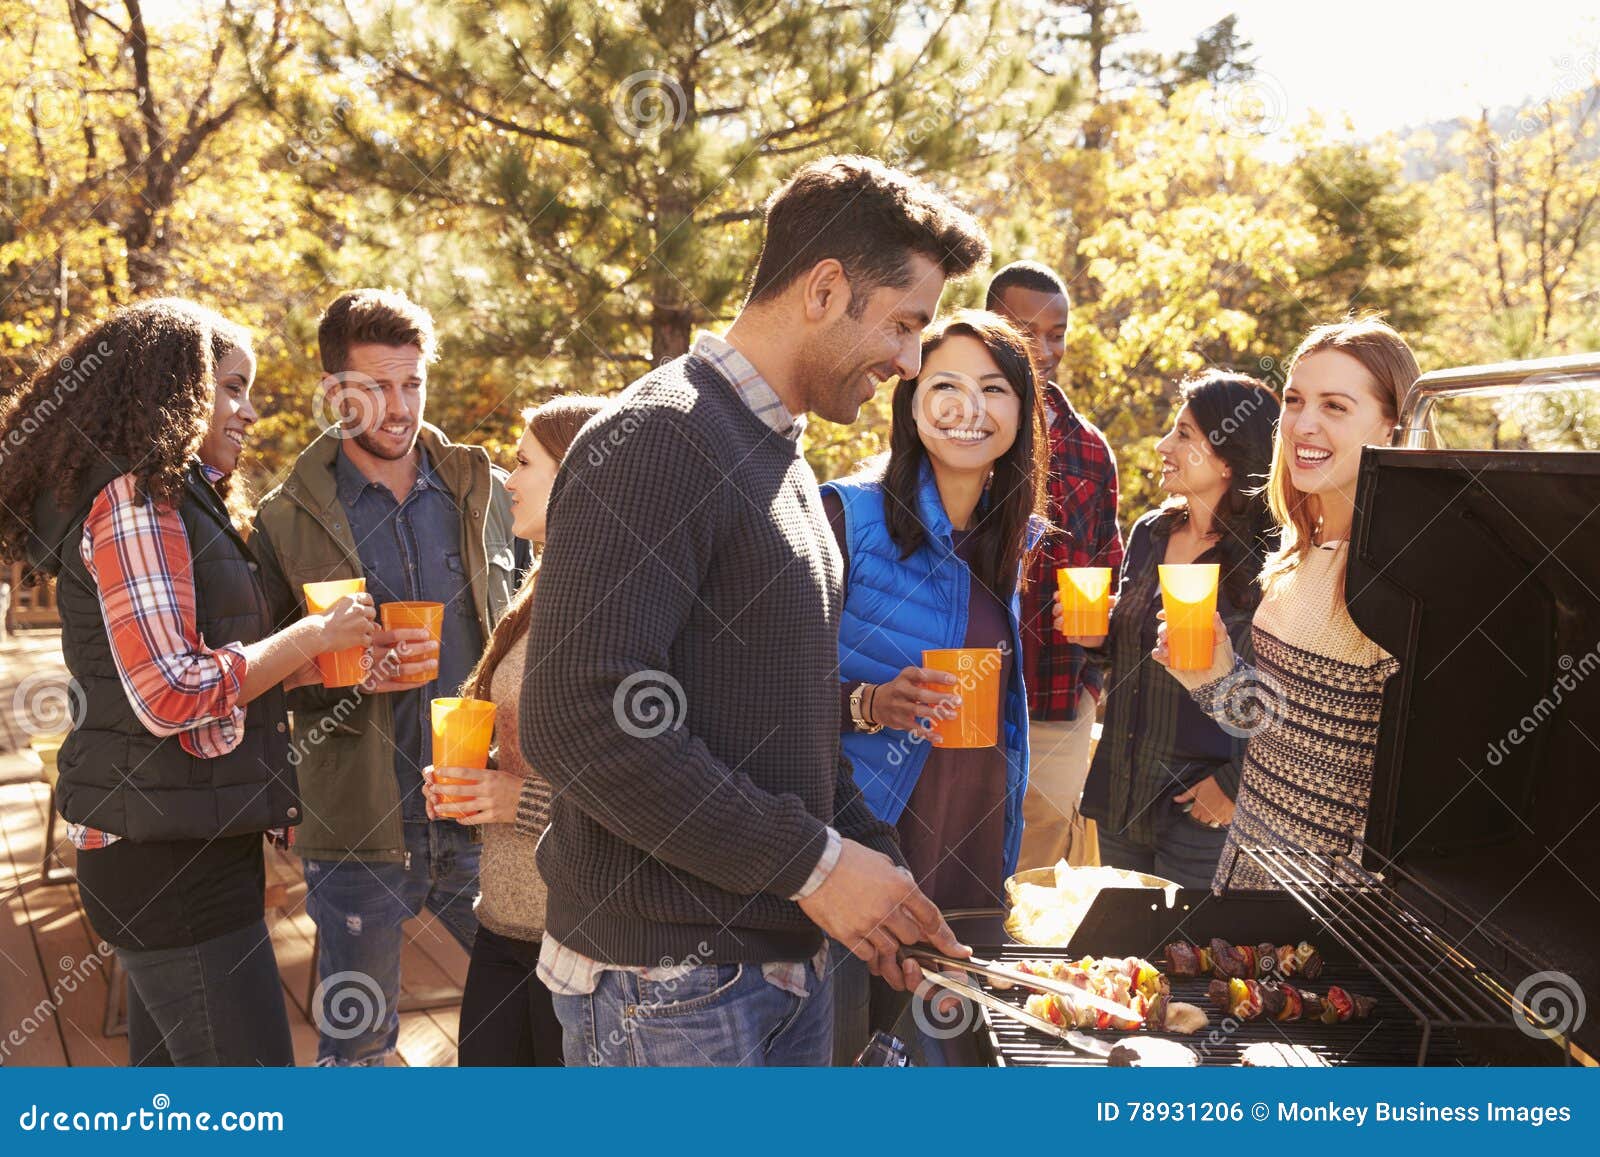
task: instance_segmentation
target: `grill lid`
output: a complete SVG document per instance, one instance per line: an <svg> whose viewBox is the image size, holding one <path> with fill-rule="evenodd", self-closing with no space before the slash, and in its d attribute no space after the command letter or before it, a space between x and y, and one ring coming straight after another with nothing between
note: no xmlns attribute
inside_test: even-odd
<svg viewBox="0 0 1600 1157"><path fill-rule="evenodd" d="M1537 1009L1548 992L1571 1005L1594 1004L1571 1036L1592 1053L1600 1046L1600 998L1600 951L1600 479L1600 454L1369 448L1363 454L1345 597L1356 625L1403 663L1386 690L1366 836L1368 868L1381 871L1385 859L1478 921L1454 929L1468 955L1488 954L1487 936L1505 937L1558 978L1507 976ZM1432 901L1423 891L1410 897L1425 912Z"/></svg>

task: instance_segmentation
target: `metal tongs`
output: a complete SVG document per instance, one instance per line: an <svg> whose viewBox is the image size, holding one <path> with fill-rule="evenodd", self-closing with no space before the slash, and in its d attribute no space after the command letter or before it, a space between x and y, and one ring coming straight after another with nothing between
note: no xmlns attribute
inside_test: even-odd
<svg viewBox="0 0 1600 1157"><path fill-rule="evenodd" d="M999 963L978 958L957 959L920 945L908 947L904 954L943 968L977 974L1006 985L1026 988L1060 997L1070 1006L1091 1008L1105 1013L1123 1022L1143 1023L1143 1017L1134 1010L1062 981L1015 970ZM1079 1050L1101 1057L1109 1056L1110 1045L1076 1029L1058 1025L977 987L934 970L924 970L924 975L933 983L1035 1030L1061 1040Z"/></svg>

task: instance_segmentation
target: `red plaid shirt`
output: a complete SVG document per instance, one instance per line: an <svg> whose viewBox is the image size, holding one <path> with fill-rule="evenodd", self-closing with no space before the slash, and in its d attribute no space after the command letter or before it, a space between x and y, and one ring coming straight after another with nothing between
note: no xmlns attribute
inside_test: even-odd
<svg viewBox="0 0 1600 1157"><path fill-rule="evenodd" d="M1118 482L1115 458L1103 434L1074 410L1063 391L1054 383L1046 383L1044 393L1048 418L1049 448L1046 513L1052 528L1045 536L1029 574L1029 586L1022 596L1021 632L1030 716L1051 721L1074 719L1081 692L1086 686L1098 699L1101 689L1101 672L1086 665L1083 649L1068 642L1054 630L1052 608L1057 568L1105 565L1118 572L1124 553L1117 517Z"/></svg>
<svg viewBox="0 0 1600 1157"><path fill-rule="evenodd" d="M80 554L98 593L120 681L137 718L154 736L176 736L184 751L198 758L215 758L233 751L242 740L245 711L239 700L248 661L242 644L231 641L215 647L199 636L189 538L177 510L142 500L133 474L124 474L107 485L95 500L84 524ZM122 837L84 825L69 824L69 840L80 849L102 848ZM213 485L225 475L210 466L201 466L205 479ZM280 841L287 835L281 828L268 836Z"/></svg>

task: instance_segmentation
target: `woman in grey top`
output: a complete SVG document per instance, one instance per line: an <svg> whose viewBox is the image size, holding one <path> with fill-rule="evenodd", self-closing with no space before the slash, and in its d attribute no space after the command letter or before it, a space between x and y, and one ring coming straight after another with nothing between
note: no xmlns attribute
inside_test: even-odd
<svg viewBox="0 0 1600 1157"><path fill-rule="evenodd" d="M459 1062L462 1066L553 1066L562 1064L562 1032L548 990L535 974L545 921L546 891L536 866L536 847L549 818L550 785L523 760L517 737L518 704L525 659L525 641L537 572L536 564L498 625L481 659L464 684L460 694L496 703L496 768L490 770L438 769L454 780L472 780L468 785L435 786L432 766L423 771L430 815L482 826L481 891L475 910L480 926L473 947L460 1015ZM604 407L604 399L575 395L556 398L523 414L525 428L517 449L517 466L505 483L511 502L514 533L539 547L544 540L546 507L560 460L583 425Z"/></svg>

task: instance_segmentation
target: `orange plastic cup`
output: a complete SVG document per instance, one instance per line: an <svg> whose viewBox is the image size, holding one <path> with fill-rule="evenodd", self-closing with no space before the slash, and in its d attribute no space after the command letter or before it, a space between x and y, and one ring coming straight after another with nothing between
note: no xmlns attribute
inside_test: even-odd
<svg viewBox="0 0 1600 1157"><path fill-rule="evenodd" d="M315 659L325 687L345 687L360 683L366 673L364 662L366 649L360 646L322 654ZM347 595L366 592L365 578L305 583L303 589L308 612L315 614L325 613L341 598Z"/></svg>
<svg viewBox="0 0 1600 1157"><path fill-rule="evenodd" d="M436 698L430 701L433 744L433 765L437 768L486 768L494 728L495 706L492 702L468 698ZM435 785L457 785L477 782L434 774ZM439 797L439 803L465 802L462 797Z"/></svg>
<svg viewBox="0 0 1600 1157"><path fill-rule="evenodd" d="M1057 569L1057 576L1064 633L1068 636L1089 637L1106 635L1109 631L1111 567L1072 567Z"/></svg>
<svg viewBox="0 0 1600 1157"><path fill-rule="evenodd" d="M957 687L934 686L930 689L944 694L953 693L961 695L962 702L947 719L934 715L932 731L939 736L943 748L982 748L996 745L999 740L999 707L1001 678L1004 668L1004 655L998 648L956 648L923 651L923 667L953 674L958 680Z"/></svg>
<svg viewBox="0 0 1600 1157"><path fill-rule="evenodd" d="M1157 568L1166 620L1170 666L1176 670L1205 670L1212 665L1214 645L1214 622L1220 566L1214 564L1162 564Z"/></svg>
<svg viewBox="0 0 1600 1157"><path fill-rule="evenodd" d="M379 609L382 625L387 630L402 628L420 628L428 630L433 641L437 644L441 642L444 604L437 602L409 601L397 601L383 604ZM431 676L416 676L396 677L398 682L421 684L430 682Z"/></svg>

